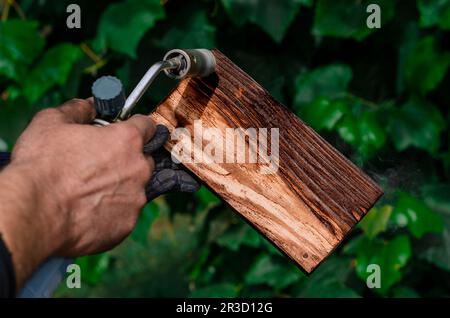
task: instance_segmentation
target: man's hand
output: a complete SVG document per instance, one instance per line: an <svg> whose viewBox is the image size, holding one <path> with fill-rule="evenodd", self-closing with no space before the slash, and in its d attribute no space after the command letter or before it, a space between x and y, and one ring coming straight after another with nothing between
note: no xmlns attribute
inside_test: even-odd
<svg viewBox="0 0 450 318"><path fill-rule="evenodd" d="M96 115L91 100L71 100L58 108L45 110L37 114L19 139L13 151L11 164L0 174L0 231L13 256L18 288L38 264L51 255L76 256L99 252L111 248L120 242L131 232L146 201L144 188L151 176L154 166L152 157L145 157L142 150L144 145L155 133L155 125L147 116L137 115L124 122L104 127L97 127L88 125Z"/></svg>

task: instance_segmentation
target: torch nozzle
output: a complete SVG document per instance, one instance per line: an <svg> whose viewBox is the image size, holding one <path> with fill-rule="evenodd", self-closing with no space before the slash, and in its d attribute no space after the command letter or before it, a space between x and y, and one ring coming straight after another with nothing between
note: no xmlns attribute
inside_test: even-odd
<svg viewBox="0 0 450 318"><path fill-rule="evenodd" d="M205 77L211 74L215 71L216 63L215 57L210 50L204 49L188 49L184 50L178 49L174 49L166 53L163 60L167 61L175 59L179 61L179 68L165 69L164 71L166 74L168 76L175 79L181 79L187 77Z"/></svg>
<svg viewBox="0 0 450 318"><path fill-rule="evenodd" d="M186 77L204 77L209 75L215 71L216 61L214 56L210 50L204 49L189 49L185 50L175 49L166 53L163 60L152 65L126 100L125 104L119 116L119 119L124 120L130 115L131 111L148 88L161 71L164 71L168 77L176 79L182 79Z"/></svg>

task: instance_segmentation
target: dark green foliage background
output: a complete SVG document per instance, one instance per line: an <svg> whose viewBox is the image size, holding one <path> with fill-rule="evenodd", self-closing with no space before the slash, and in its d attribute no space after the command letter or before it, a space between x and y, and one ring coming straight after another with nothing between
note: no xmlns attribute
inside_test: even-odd
<svg viewBox="0 0 450 318"><path fill-rule="evenodd" d="M74 1L18 1L3 1L0 26L0 148L11 148L20 132L35 113L44 107L55 106L68 98L89 96L91 84L97 76L108 74L119 76L129 92L150 65L161 58L166 50L174 48L217 47L384 187L385 195L338 249L308 278L204 187L194 195L167 195L146 206L137 227L129 239L109 253L77 259L82 268L82 288L74 291L61 286L56 295L65 297L80 296L198 296L391 297L450 296L450 113L449 75L450 55L450 0L280 0L206 0L190 1L172 0ZM145 96L138 111L149 112L174 84L162 76ZM382 7L382 29L373 31L366 27L366 6L376 2ZM66 6L72 2L81 4L82 28L70 30L66 26ZM381 289L366 288L367 264L381 265Z"/></svg>

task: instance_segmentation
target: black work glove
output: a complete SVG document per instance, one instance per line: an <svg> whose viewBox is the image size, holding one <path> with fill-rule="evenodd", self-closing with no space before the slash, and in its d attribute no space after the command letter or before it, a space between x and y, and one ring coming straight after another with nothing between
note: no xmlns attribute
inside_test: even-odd
<svg viewBox="0 0 450 318"><path fill-rule="evenodd" d="M150 181L146 187L146 192L147 200L150 201L162 194L174 192L180 192L193 193L199 189L200 185L180 164L177 164L172 161L170 153L162 147L168 139L170 134L167 128L163 125L157 125L155 134L151 140L144 146L144 153L153 156L155 163L155 169Z"/></svg>

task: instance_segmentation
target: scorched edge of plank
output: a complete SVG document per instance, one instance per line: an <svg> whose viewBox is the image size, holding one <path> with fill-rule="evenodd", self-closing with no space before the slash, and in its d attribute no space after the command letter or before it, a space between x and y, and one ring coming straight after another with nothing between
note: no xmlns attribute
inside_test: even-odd
<svg viewBox="0 0 450 318"><path fill-rule="evenodd" d="M262 174L260 170L267 166L268 160L255 163L225 163L183 162L184 165L274 244L308 273L312 272L331 252L382 195L382 189L366 175L290 111L278 102L263 88L219 51L213 50L217 63L216 73L204 79L191 78L183 80L160 104L151 116L156 122L166 125L172 133L175 128L185 128L188 133L184 139L168 141L166 148L170 151L174 146L193 147L193 151L204 150L209 140L194 143L195 122L200 120L203 128L216 128L225 136L227 128L256 128L258 133L264 127L269 131L267 147L258 149L258 156L263 149L268 154L276 153L276 148L271 145L269 137L279 128L279 165L276 173ZM231 149L230 139L216 140L215 149ZM245 139L247 147L251 141Z"/></svg>

